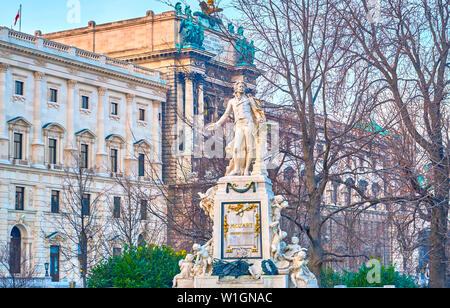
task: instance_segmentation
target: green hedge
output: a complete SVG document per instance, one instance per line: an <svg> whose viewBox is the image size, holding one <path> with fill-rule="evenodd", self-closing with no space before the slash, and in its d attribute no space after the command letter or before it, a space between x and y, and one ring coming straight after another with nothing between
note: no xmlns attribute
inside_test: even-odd
<svg viewBox="0 0 450 308"><path fill-rule="evenodd" d="M126 247L122 256L110 258L93 268L88 278L88 288L170 288L175 275L179 273L179 268L178 264L181 259L185 258L185 251L176 252L170 247L145 244L139 247Z"/></svg>
<svg viewBox="0 0 450 308"><path fill-rule="evenodd" d="M391 265L390 267L381 266L380 278L380 283L369 283L367 277L369 272L373 267L369 268L364 263L358 270L357 272L353 272L345 270L342 272L336 272L330 268L322 272L322 287L327 288L332 288L338 285L345 285L348 287L382 287L386 285L395 285L396 288L417 288L418 286L412 277L407 275L401 274L395 270L395 267Z"/></svg>

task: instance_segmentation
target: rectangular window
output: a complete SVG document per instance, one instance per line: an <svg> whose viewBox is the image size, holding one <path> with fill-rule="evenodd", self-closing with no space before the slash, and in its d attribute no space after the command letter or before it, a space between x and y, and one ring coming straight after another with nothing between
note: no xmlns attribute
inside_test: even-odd
<svg viewBox="0 0 450 308"><path fill-rule="evenodd" d="M118 171L118 150L116 149L111 149L111 170L113 173L117 173Z"/></svg>
<svg viewBox="0 0 450 308"><path fill-rule="evenodd" d="M114 197L114 205L113 214L114 218L120 218L121 214L121 198L119 197Z"/></svg>
<svg viewBox="0 0 450 308"><path fill-rule="evenodd" d="M53 189L51 196L51 212L54 213L59 213L60 194L60 192L58 191L54 191Z"/></svg>
<svg viewBox="0 0 450 308"><path fill-rule="evenodd" d="M86 168L86 170L89 166L88 162L90 161L88 160L89 154L89 146L86 144L81 144L80 159L81 168Z"/></svg>
<svg viewBox="0 0 450 308"><path fill-rule="evenodd" d="M24 210L24 198L25 188L23 187L16 187L15 210L22 211Z"/></svg>
<svg viewBox="0 0 450 308"><path fill-rule="evenodd" d="M50 249L50 276L52 277L52 281L55 282L59 282L59 275L60 251L60 247L58 246L51 246Z"/></svg>
<svg viewBox="0 0 450 308"><path fill-rule="evenodd" d="M90 216L90 194L84 194L82 198L82 203L81 214L84 216Z"/></svg>
<svg viewBox="0 0 450 308"><path fill-rule="evenodd" d="M58 100L58 91L59 90L50 88L49 91L49 98L50 102L55 102L55 104Z"/></svg>
<svg viewBox="0 0 450 308"><path fill-rule="evenodd" d="M48 151L49 157L49 163L52 164L56 164L57 162L57 140L55 139L49 139Z"/></svg>
<svg viewBox="0 0 450 308"><path fill-rule="evenodd" d="M21 160L23 159L23 135L19 133L14 133L14 159Z"/></svg>
<svg viewBox="0 0 450 308"><path fill-rule="evenodd" d="M118 104L114 102L111 102L111 115L116 116L118 116Z"/></svg>
<svg viewBox="0 0 450 308"><path fill-rule="evenodd" d="M89 108L89 97L87 96L82 96L81 99L81 108L84 109L88 110Z"/></svg>
<svg viewBox="0 0 450 308"><path fill-rule="evenodd" d="M145 121L146 119L145 109L141 109L140 107L139 112L139 120L141 121Z"/></svg>
<svg viewBox="0 0 450 308"><path fill-rule="evenodd" d="M16 79L15 84L15 95L18 95L23 96L24 94L24 82L20 81L17 81Z"/></svg>
<svg viewBox="0 0 450 308"><path fill-rule="evenodd" d="M143 154L139 154L138 163L138 176L142 177L145 176L145 155Z"/></svg>
<svg viewBox="0 0 450 308"><path fill-rule="evenodd" d="M147 200L141 200L141 204L140 211L141 220L147 220Z"/></svg>

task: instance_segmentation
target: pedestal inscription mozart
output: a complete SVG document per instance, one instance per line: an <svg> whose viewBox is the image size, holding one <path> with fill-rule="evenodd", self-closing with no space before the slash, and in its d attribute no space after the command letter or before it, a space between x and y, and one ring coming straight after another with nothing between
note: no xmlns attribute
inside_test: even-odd
<svg viewBox="0 0 450 308"><path fill-rule="evenodd" d="M280 222L282 210L289 206L283 196L275 196L272 190L272 184L267 175L264 159L266 136L264 132L266 125L266 119L260 101L246 93L246 85L242 80L234 84L234 97L228 101L225 112L218 122L207 126L208 130L218 130L232 115L234 120L234 138L226 147L231 159L224 178L219 179L216 185L200 195L201 201L199 205L213 222L213 238L202 245L194 244L193 253L180 263L181 274L174 278L174 286L193 288L304 288L317 287L317 280L307 267L307 250L299 246L297 237L292 239L292 244L285 244L287 233L282 230Z"/></svg>
<svg viewBox="0 0 450 308"><path fill-rule="evenodd" d="M241 258L252 259L262 258L261 243L261 206L260 202L232 203L223 202L222 205L223 220L222 227L222 235L223 239L222 244L222 260Z"/></svg>

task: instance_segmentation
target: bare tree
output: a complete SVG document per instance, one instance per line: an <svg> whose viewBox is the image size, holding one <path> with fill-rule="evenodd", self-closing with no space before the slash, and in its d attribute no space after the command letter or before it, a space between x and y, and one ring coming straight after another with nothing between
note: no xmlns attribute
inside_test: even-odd
<svg viewBox="0 0 450 308"><path fill-rule="evenodd" d="M340 18L345 21L351 35L358 43L354 45L353 54L377 70L372 79L384 87L383 96L389 99L392 106L388 111L396 110L395 115L401 119L400 123L410 140L421 149L417 154L426 156L430 170L429 185L425 187L416 186L415 191L420 195L426 195L417 207L425 207L425 215L430 224L430 287L445 287L447 270L446 244L448 235L449 177L450 170L448 144L449 139L448 132L449 125L448 110L448 91L449 81L448 77L449 33L449 8L448 1L405 1L395 0L379 1L377 7L371 7L371 1L345 1L336 4ZM420 174L419 166L415 166L407 172L414 174Z"/></svg>
<svg viewBox="0 0 450 308"><path fill-rule="evenodd" d="M90 269L98 263L103 257L103 253L102 249L105 238L105 221L102 215L102 203L107 187L101 187L95 182L95 178L94 170L86 168L82 165L81 158L77 155L73 155L73 166L65 168L65 174L62 185L63 189L60 213L52 222L65 241L64 245L61 248L61 253L72 271L80 273L83 287L86 287L88 273Z"/></svg>
<svg viewBox="0 0 450 308"><path fill-rule="evenodd" d="M0 247L0 266L4 269L0 271L0 287L5 288L26 288L33 287L35 282L36 274L36 266L33 264L31 259L28 259L24 253L17 255L17 251L14 251L10 242L5 242Z"/></svg>
<svg viewBox="0 0 450 308"><path fill-rule="evenodd" d="M355 185L349 187L356 193L362 193L364 200L347 204L341 208L326 213L323 201L324 191L331 181L347 186L345 174L340 167L348 160L356 159L361 150L377 137L377 133L358 128L358 125L370 122L370 113L379 103L373 99L373 94L377 91L368 78L371 68L359 64L348 52L353 43L353 38L345 35L345 24L337 15L330 1L247 1L235 0L235 6L244 16L243 23L258 47L256 66L265 72L263 83L271 89L272 97L278 100L290 123L289 130L295 133L282 151L283 156L282 161L297 165L294 178L299 184L292 190L284 189L290 200L292 211L285 216L307 235L310 246L310 269L320 280L322 264L336 260L337 254L325 251L323 247L323 226L333 215L352 207L368 207L382 200L373 200ZM348 166L347 176L357 175L362 171L360 166Z"/></svg>
<svg viewBox="0 0 450 308"><path fill-rule="evenodd" d="M129 246L134 246L138 245L142 235L145 241L152 243L161 243L164 225L156 215L151 215L151 211L155 212L157 206L160 213L165 208L155 202L160 194L150 181L142 181L136 176L126 177L116 176L114 180L117 185L121 190L120 197L114 197L110 195L107 198L110 208L110 238L113 239L118 236L121 243Z"/></svg>

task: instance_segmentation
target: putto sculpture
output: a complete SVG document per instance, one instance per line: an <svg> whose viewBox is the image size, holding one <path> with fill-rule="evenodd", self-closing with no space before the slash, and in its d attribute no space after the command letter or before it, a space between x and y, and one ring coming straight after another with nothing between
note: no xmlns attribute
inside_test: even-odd
<svg viewBox="0 0 450 308"><path fill-rule="evenodd" d="M217 123L213 123L206 128L208 130L217 130L233 113L234 117L234 138L230 144L226 148L227 153L231 154L232 158L226 172L226 176L249 176L251 166L257 155L255 155L258 135L259 131L266 120L261 104L258 100L253 97L246 94L247 87L243 81L237 81L234 87L234 97L228 102L226 110L224 114Z"/></svg>
<svg viewBox="0 0 450 308"><path fill-rule="evenodd" d="M192 280L194 277L194 271L193 273L194 265L193 261L194 259L194 255L192 254L187 254L185 259L184 260L180 260L179 265L180 269L180 273L174 277L173 282L173 288L177 288L179 285L179 281L182 280Z"/></svg>

